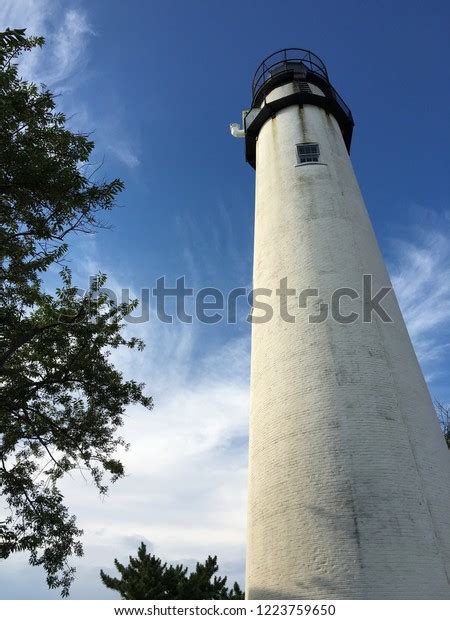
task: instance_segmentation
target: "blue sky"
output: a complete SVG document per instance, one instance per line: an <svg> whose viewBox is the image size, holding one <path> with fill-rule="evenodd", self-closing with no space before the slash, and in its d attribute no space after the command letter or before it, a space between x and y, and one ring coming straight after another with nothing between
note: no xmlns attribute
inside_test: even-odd
<svg viewBox="0 0 450 620"><path fill-rule="evenodd" d="M250 103L250 83L257 65L267 54L284 47L307 47L323 58L335 87L352 109L356 124L352 147L352 161L433 397L450 403L449 369L450 295L450 195L448 102L450 95L450 5L446 2L330 2L170 1L128 2L110 1L5 0L0 8L0 27L28 27L31 33L46 35L48 46L23 61L22 70L30 79L46 83L56 92L74 130L94 131L96 162L103 162L101 175L123 177L127 187L109 221L113 228L88 239L75 239L70 261L80 286L86 286L88 276L100 270L110 274L113 287L152 287L157 277L165 274L170 285L182 274L193 287L215 286L225 290L251 283L254 172L244 161L243 142L231 138L228 127ZM224 570L242 583L245 529L246 442L248 399L249 326L243 319L233 326L161 325L154 322L130 328L149 344L139 360L125 352L116 358L123 371L146 381L158 404L150 416L139 410L130 411L124 434L133 446L126 456L129 476L115 486L104 502L84 480L69 479L64 488L85 532L86 555L78 564L78 578L72 594L77 598L102 598L112 596L98 581L98 569L110 567L113 557L126 558L143 539L167 560L191 562L217 552ZM57 593L47 592L43 574L18 556L0 569L0 597L55 598Z"/></svg>

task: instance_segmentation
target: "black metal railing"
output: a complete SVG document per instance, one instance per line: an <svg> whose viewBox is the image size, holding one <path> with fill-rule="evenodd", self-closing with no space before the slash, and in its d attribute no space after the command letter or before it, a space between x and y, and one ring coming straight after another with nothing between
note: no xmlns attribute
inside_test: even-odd
<svg viewBox="0 0 450 620"><path fill-rule="evenodd" d="M269 118L274 118L278 112L289 106L297 106L312 105L323 109L328 113L333 115L340 127L345 144L350 152L351 141L354 123L350 109L330 83L326 67L320 58L308 50L300 48L288 48L275 52L269 56L261 63L256 71L252 84L252 93L253 97L250 109L243 113L243 125L245 130L246 146L246 159L255 169L256 165L256 143L260 130ZM267 101L266 96L275 88L293 82L299 87L290 89ZM315 85L320 90L311 89L309 85Z"/></svg>
<svg viewBox="0 0 450 620"><path fill-rule="evenodd" d="M347 104L346 104L342 98L332 86L330 86L334 95L334 97L337 102L352 123L353 123L353 119L351 111Z"/></svg>
<svg viewBox="0 0 450 620"><path fill-rule="evenodd" d="M324 63L320 58L308 50L300 48L287 48L273 53L265 59L256 70L252 85L252 92L253 100L255 100L264 85L276 75L292 69L297 65L303 64L307 70L319 76L323 79L329 82L328 74Z"/></svg>

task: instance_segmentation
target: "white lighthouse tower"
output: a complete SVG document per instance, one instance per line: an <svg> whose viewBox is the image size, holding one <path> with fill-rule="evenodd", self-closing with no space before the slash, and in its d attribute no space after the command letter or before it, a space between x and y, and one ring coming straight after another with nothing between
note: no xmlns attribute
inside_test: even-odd
<svg viewBox="0 0 450 620"><path fill-rule="evenodd" d="M245 136L246 160L257 170L253 284L256 299L273 305L273 318L252 325L248 535L246 592L249 599L356 598L450 598L450 458L434 412L433 405L393 291L385 292L391 285L349 158L353 121L351 112L332 86L323 62L308 50L286 49L267 57L254 75L252 108L244 114L244 129L232 125L232 134ZM377 291L381 291L383 312L370 312ZM262 315L255 307L254 320Z"/></svg>

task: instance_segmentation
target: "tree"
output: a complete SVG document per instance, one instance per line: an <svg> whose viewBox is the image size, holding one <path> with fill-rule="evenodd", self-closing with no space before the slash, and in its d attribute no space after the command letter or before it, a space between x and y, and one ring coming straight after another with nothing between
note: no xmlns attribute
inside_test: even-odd
<svg viewBox="0 0 450 620"><path fill-rule="evenodd" d="M71 233L90 232L103 225L99 217L111 209L124 184L118 179L108 182L94 182L89 160L94 145L87 135L73 133L67 128L65 115L57 110L52 92L20 78L16 61L20 54L44 43L43 38L26 38L24 30L8 30L0 34L0 430L0 489L7 507L5 517L0 522L0 557L4 559L16 551L28 551L30 564L44 566L49 588L59 588L66 597L75 574L67 558L82 555L81 532L66 506L58 485L63 475L73 470L87 470L102 495L107 491L104 474L113 482L124 475L123 465L116 456L117 449L126 444L116 431L122 424L125 406L136 402L151 410L152 399L144 395L142 384L124 378L111 362L111 351L121 346L142 349L143 343L136 339L126 339L123 334L123 319L137 303L114 303L101 291L106 277L100 274L83 297L73 285L71 274L62 262L68 250L67 241ZM61 264L61 287L53 294L46 292L42 279L49 266Z"/></svg>
<svg viewBox="0 0 450 620"><path fill-rule="evenodd" d="M243 599L245 594L240 590L239 585L235 582L232 588L226 587L227 577L219 577L214 575L218 571L217 556L207 558L204 564L197 563L195 570L188 575L188 568L181 564L175 566L163 564L161 559L146 552L146 545L142 542L138 550L137 557L129 556L129 563L126 567L115 558L114 563L121 578L110 577L102 569L100 573L101 579L105 586L118 592L123 600L204 600Z"/></svg>
<svg viewBox="0 0 450 620"><path fill-rule="evenodd" d="M436 411L445 440L446 440L447 446L450 450L450 409L441 404L439 401L435 401L435 407Z"/></svg>

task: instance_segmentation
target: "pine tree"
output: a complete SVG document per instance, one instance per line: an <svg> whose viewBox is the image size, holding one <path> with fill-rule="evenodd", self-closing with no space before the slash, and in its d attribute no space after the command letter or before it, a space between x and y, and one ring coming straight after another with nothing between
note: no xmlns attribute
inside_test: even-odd
<svg viewBox="0 0 450 620"><path fill-rule="evenodd" d="M175 566L163 564L161 559L147 552L146 545L142 542L135 557L129 556L129 565L125 566L115 559L114 564L121 577L111 577L102 570L100 573L101 579L105 586L118 592L123 600L207 600L244 599L244 594L240 589L236 581L231 589L226 586L227 577L219 577L215 575L218 571L217 556L207 558L204 564L197 563L195 570L188 575L188 568L180 564Z"/></svg>

